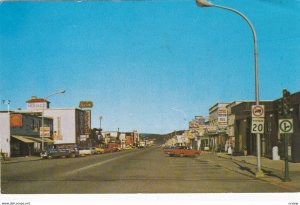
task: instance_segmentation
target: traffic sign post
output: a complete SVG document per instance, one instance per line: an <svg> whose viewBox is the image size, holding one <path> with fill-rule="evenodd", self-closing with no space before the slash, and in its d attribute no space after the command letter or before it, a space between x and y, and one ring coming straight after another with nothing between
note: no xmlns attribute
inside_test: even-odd
<svg viewBox="0 0 300 205"><path fill-rule="evenodd" d="M285 171L284 182L288 182L291 181L290 176L289 178L289 173L288 156L288 144L289 134L293 133L293 119L279 119L279 132L280 134L284 134L284 139L285 143L284 147L285 157Z"/></svg>
<svg viewBox="0 0 300 205"><path fill-rule="evenodd" d="M252 133L256 134L257 150L257 169L256 176L257 178L264 177L264 174L262 170L261 169L261 163L260 159L261 155L261 149L260 134L263 134L264 132L264 123L265 109L264 105L259 105L257 101L256 105L253 105L251 110L252 120L251 129L251 133ZM263 147L264 145L264 139L263 141Z"/></svg>
<svg viewBox="0 0 300 205"><path fill-rule="evenodd" d="M289 176L289 172L288 157L288 139L289 135L287 134L286 133L284 137L285 139L285 149L284 147L285 151L285 173L284 182L288 182L291 181L291 180Z"/></svg>

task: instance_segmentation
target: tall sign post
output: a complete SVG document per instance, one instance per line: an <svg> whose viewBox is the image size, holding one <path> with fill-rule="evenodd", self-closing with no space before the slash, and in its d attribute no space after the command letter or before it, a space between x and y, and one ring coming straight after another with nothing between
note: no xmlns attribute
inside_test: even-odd
<svg viewBox="0 0 300 205"><path fill-rule="evenodd" d="M278 109L279 119L278 128L279 126L279 134L284 136L284 150L285 166L284 181L287 182L291 181L289 174L288 154L288 145L289 137L293 132L293 120L291 117L291 113L293 110L291 107L291 97L290 92L285 89L283 91L283 96L282 100L279 101Z"/></svg>
<svg viewBox="0 0 300 205"><path fill-rule="evenodd" d="M260 158L261 154L260 150L260 134L264 134L264 130L265 118L264 120L265 114L265 109L264 105L259 105L255 104L257 105L253 105L251 111L252 120L251 127L251 133L256 134L257 136L257 167L258 165L257 170L256 177L263 177L264 175L264 174L261 170L261 163Z"/></svg>

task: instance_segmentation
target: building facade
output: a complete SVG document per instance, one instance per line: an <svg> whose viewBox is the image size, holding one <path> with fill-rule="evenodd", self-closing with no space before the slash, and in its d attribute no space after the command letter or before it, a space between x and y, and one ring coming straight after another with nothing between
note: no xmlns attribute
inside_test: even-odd
<svg viewBox="0 0 300 205"><path fill-rule="evenodd" d="M212 106L209 110L209 130L208 134L210 138L210 142L211 150L216 151L221 151L225 150L225 146L227 138L227 134L226 133L228 125L227 110L226 106L230 104L228 103L216 103L216 104Z"/></svg>
<svg viewBox="0 0 300 205"><path fill-rule="evenodd" d="M44 145L53 144L53 141L51 137L53 133L53 118L44 117L44 121L48 126L49 128L42 138L40 133L42 121L40 114L36 113L31 113L15 112L13 111L9 113L0 113L1 124L0 128L1 146L1 152L6 154L8 157L13 156L24 156L37 155L40 153L42 146L42 142Z"/></svg>

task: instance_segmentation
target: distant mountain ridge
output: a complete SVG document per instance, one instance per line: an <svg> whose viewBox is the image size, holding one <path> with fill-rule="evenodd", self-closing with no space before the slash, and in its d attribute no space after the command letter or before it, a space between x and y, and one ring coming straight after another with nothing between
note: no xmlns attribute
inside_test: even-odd
<svg viewBox="0 0 300 205"><path fill-rule="evenodd" d="M184 133L185 130L180 130L178 131L174 131L170 133L164 134L147 133L140 133L141 138L144 140L146 139L147 140L154 140L155 142L155 144L160 144L164 143L166 138L168 137L172 137L176 135L180 135Z"/></svg>

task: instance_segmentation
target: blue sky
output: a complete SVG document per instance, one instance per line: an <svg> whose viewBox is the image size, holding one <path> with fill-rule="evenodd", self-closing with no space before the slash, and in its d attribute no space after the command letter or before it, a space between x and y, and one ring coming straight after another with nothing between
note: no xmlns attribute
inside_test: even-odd
<svg viewBox="0 0 300 205"><path fill-rule="evenodd" d="M52 107L78 107L80 100L90 100L94 102L92 113L92 126L99 126L98 116L103 115L102 126L106 131L119 129L128 131L136 129L140 132L165 133L178 129L187 129L189 120L196 115L208 116L208 108L218 102L230 102L236 100L254 100L254 66L252 34L248 25L241 17L231 12L215 8L198 8L193 0L154 0L147 1L118 2L114 1L85 2L7 2L0 4L0 98L11 100L11 108L26 108L26 101L32 96L44 97L60 89L66 89L66 94L53 96L50 100ZM293 92L300 91L300 0L283 1L279 0L215 0L213 3L234 8L244 13L252 22L256 30L258 41L258 59L261 100L272 100L280 97L283 87ZM1 105L1 110L5 110L7 106Z"/></svg>

